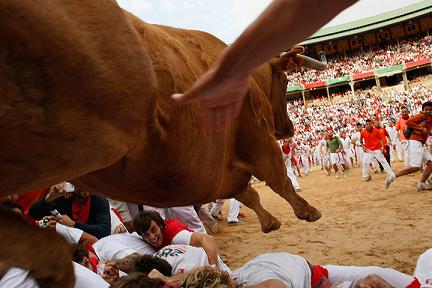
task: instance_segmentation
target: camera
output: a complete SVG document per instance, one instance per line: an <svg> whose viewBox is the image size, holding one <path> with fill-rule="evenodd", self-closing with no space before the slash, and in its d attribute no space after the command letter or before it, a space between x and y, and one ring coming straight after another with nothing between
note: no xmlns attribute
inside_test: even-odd
<svg viewBox="0 0 432 288"><path fill-rule="evenodd" d="M39 228L43 229L48 227L49 221L48 219L43 219L38 221L37 221Z"/></svg>
<svg viewBox="0 0 432 288"><path fill-rule="evenodd" d="M74 185L69 182L65 182L65 188L64 186L65 191L70 193L75 191L75 189Z"/></svg>

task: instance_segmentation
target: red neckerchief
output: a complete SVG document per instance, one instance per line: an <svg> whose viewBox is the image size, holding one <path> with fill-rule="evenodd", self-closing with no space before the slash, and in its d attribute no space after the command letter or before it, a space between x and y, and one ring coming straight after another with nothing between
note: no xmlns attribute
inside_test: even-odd
<svg viewBox="0 0 432 288"><path fill-rule="evenodd" d="M328 280L328 278L329 274L327 269L322 266L318 265L314 265L312 269L311 286L318 284L318 283L324 275Z"/></svg>
<svg viewBox="0 0 432 288"><path fill-rule="evenodd" d="M88 223L90 208L91 201L91 197L88 197L87 201L82 205L81 205L74 201L72 203L72 217L74 221L78 221L82 223Z"/></svg>
<svg viewBox="0 0 432 288"><path fill-rule="evenodd" d="M99 264L99 260L93 247L91 244L87 244L86 247L88 251L89 255L88 257L89 259L90 264L94 273L97 273L97 265Z"/></svg>

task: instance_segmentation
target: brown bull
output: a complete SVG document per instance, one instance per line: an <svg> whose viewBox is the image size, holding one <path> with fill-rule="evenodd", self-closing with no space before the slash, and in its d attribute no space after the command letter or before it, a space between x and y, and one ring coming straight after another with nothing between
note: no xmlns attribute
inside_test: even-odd
<svg viewBox="0 0 432 288"><path fill-rule="evenodd" d="M321 214L295 192L288 177L276 139L292 135L293 127L287 116L285 94L287 81L283 71L296 64L292 56L298 49L257 68L250 81L251 88L238 118L222 131L211 131L206 127L198 104L175 106L170 97L171 93L184 91L206 70L226 45L207 33L147 24L130 14L124 12L111 0L75 1L40 0L37 5L31 0L0 0L0 163L0 178L1 196L22 192L76 178L79 185L112 198L163 207L177 206L208 202L218 198L235 197L256 212L265 233L279 228L280 222L260 205L258 193L247 185L252 174L263 180L277 193L289 202L298 218L315 222ZM29 270L43 287L71 287L73 282L72 266L64 242L51 233L36 231L19 223L16 219L3 214L0 224L1 246L0 259Z"/></svg>

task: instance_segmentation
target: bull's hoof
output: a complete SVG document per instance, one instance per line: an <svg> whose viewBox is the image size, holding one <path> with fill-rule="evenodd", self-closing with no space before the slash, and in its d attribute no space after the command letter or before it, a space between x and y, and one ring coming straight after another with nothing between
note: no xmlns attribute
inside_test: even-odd
<svg viewBox="0 0 432 288"><path fill-rule="evenodd" d="M308 206L306 211L303 213L296 214L297 217L302 220L306 220L308 222L314 222L321 218L322 215L321 214L317 209L312 206Z"/></svg>
<svg viewBox="0 0 432 288"><path fill-rule="evenodd" d="M272 218L269 222L265 223L261 223L261 226L262 232L267 233L271 232L279 229L281 225L281 223L277 218L273 217Z"/></svg>

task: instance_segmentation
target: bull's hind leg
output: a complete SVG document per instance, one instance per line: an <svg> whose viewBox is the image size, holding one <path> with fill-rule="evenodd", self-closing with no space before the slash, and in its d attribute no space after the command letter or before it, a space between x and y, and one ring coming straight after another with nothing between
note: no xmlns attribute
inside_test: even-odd
<svg viewBox="0 0 432 288"><path fill-rule="evenodd" d="M65 240L54 231L45 231L32 227L16 216L6 212L0 212L0 233L1 237L0 256L0 261L4 262L8 265L18 267L30 271L30 275L35 279L41 288L55 288L62 287L70 288L74 287L74 272L69 248Z"/></svg>
<svg viewBox="0 0 432 288"><path fill-rule="evenodd" d="M257 191L253 187L248 186L246 190L239 194L235 196L236 199L251 209L256 213L258 218L261 225L261 228L264 233L268 233L272 231L280 229L281 224L279 220L268 212L268 211L264 209L260 202L260 198Z"/></svg>

